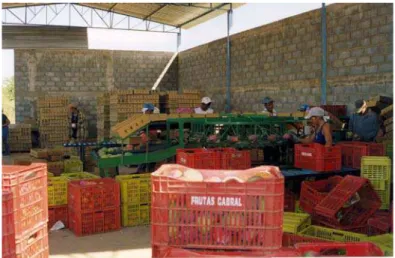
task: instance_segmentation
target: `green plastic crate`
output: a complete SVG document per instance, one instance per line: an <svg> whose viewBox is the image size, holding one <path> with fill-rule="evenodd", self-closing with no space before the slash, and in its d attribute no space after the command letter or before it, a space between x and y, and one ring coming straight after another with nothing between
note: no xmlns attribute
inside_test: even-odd
<svg viewBox="0 0 395 258"><path fill-rule="evenodd" d="M380 247L382 251L383 251L385 256L393 256L393 235L391 234L384 234L382 235L368 237L366 241L371 242L375 244L379 247Z"/></svg>
<svg viewBox="0 0 395 258"><path fill-rule="evenodd" d="M300 232L299 234L303 236L316 238L324 240L334 241L341 242L358 242L365 241L367 237L367 235L356 233L345 231L317 226L310 226Z"/></svg>

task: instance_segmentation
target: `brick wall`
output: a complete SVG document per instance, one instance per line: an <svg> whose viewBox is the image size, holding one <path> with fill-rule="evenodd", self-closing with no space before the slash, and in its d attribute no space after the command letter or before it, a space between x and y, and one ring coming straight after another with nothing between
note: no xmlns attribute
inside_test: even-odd
<svg viewBox="0 0 395 258"><path fill-rule="evenodd" d="M231 93L233 110L244 111L261 111L264 107L260 103L264 96L272 96L276 101L276 109L280 111L294 111L302 102L317 105L320 101L321 61L321 10L315 10L231 36ZM335 4L327 7L328 77L327 104L347 104L351 108L354 101L359 98L368 98L377 94L392 95L393 91L392 43L392 4ZM225 108L226 39L221 39L180 53L178 73L180 89L200 88L213 98L215 109L221 111Z"/></svg>
<svg viewBox="0 0 395 258"><path fill-rule="evenodd" d="M95 136L96 128L96 96L101 93L112 89L151 88L171 57L173 53L161 52L104 51L90 50L15 50L16 122L22 122L25 116L36 117L35 101L38 96L46 94L51 95L57 95L61 94L70 96L71 101L78 103L85 112L89 120L89 130L92 134L91 138ZM174 62L158 87L162 90L177 90L177 62Z"/></svg>

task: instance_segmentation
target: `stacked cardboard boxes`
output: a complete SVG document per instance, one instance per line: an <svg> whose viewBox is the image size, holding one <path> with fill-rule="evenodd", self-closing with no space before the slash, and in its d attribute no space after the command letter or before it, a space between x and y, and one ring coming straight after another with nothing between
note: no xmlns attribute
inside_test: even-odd
<svg viewBox="0 0 395 258"><path fill-rule="evenodd" d="M150 103L159 109L159 93L155 91L143 90L130 90L126 91L118 91L111 93L110 98L110 125L113 126L120 122L124 121L134 114L141 114L144 103Z"/></svg>
<svg viewBox="0 0 395 258"><path fill-rule="evenodd" d="M41 148L51 147L64 144L68 139L69 130L68 125L68 107L69 99L64 96L48 96L44 97L40 97L37 102L38 114L38 119L40 135L40 144Z"/></svg>
<svg viewBox="0 0 395 258"><path fill-rule="evenodd" d="M109 138L110 136L110 94L108 93L104 93L97 97L97 137L98 141L103 141Z"/></svg>
<svg viewBox="0 0 395 258"><path fill-rule="evenodd" d="M181 109L188 108L192 109L197 107L200 106L201 99L201 95L199 91L195 90L184 90L183 93L179 93L176 91L172 91L166 92L168 93L163 96L163 101L166 113L177 113L177 109Z"/></svg>
<svg viewBox="0 0 395 258"><path fill-rule="evenodd" d="M26 152L30 150L32 146L31 131L31 125L29 124L14 124L9 126L9 139L10 151L13 152Z"/></svg>

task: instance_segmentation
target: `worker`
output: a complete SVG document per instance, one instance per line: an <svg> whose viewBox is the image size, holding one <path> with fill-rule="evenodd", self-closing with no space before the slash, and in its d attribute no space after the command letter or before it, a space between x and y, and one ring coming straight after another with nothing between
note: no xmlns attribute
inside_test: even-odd
<svg viewBox="0 0 395 258"><path fill-rule="evenodd" d="M274 101L273 99L269 97L265 97L263 100L264 107L265 107L263 111L263 113L269 113L270 116L277 116L277 113L275 109L274 108Z"/></svg>
<svg viewBox="0 0 395 258"><path fill-rule="evenodd" d="M353 140L361 141L366 142L374 142L378 134L380 128L379 119L378 115L369 108L368 109L366 101L362 100L357 100L355 103L355 113L350 117L349 126L349 131L351 132Z"/></svg>
<svg viewBox="0 0 395 258"><path fill-rule="evenodd" d="M159 109L154 106L153 104L149 103L145 103L142 110L143 114L147 114L160 113Z"/></svg>
<svg viewBox="0 0 395 258"><path fill-rule="evenodd" d="M7 156L10 155L10 149L8 141L9 131L10 120L8 118L4 113L2 110L2 136L3 148L2 152L3 156Z"/></svg>
<svg viewBox="0 0 395 258"><path fill-rule="evenodd" d="M305 138L298 139L294 137L290 134L285 134L283 139L293 139L294 141L304 143L302 144L316 143L324 145L327 147L332 147L332 135L330 126L327 122L325 118L325 112L322 108L318 107L313 108L309 109L308 113L305 119L309 119L314 131L311 135Z"/></svg>
<svg viewBox="0 0 395 258"><path fill-rule="evenodd" d="M213 109L211 108L212 100L208 97L203 97L201 101L201 105L202 106L195 108L194 112L197 114L210 114L214 113Z"/></svg>
<svg viewBox="0 0 395 258"><path fill-rule="evenodd" d="M148 146L150 139L151 138L161 133L157 130L149 130L149 136L146 135L145 131L141 131L140 134L141 139L140 150L144 150L144 149L148 148ZM148 114L159 113L159 109L154 106L153 104L149 103L145 103L143 106L142 110L143 114ZM137 173L142 173L147 171L150 172L155 168L156 163L144 163L139 165L137 169Z"/></svg>
<svg viewBox="0 0 395 258"><path fill-rule="evenodd" d="M68 120L69 122L69 137L71 142L83 142L86 138L86 130L87 126L86 125L86 121L84 113L78 108L76 104L70 104L69 107L69 111L70 111Z"/></svg>

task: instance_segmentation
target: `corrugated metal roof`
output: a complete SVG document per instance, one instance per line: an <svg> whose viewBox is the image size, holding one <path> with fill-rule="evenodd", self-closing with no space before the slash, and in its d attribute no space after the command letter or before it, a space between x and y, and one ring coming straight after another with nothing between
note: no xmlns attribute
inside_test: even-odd
<svg viewBox="0 0 395 258"><path fill-rule="evenodd" d="M79 5L113 12L158 23L164 24L184 29L188 29L225 13L230 7L230 3L173 3L175 4L169 3L78 3ZM2 9L29 6L34 6L45 5L42 3L2 3ZM232 8L234 9L242 5L241 3L232 3Z"/></svg>

